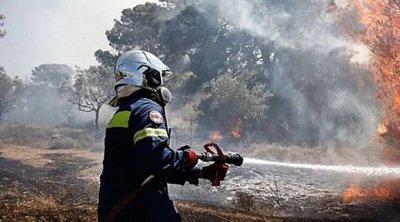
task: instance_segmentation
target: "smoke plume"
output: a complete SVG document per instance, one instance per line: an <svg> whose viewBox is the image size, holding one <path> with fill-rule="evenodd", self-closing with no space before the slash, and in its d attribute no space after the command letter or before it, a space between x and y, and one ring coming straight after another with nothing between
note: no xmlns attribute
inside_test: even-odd
<svg viewBox="0 0 400 222"><path fill-rule="evenodd" d="M368 61L369 51L365 46L357 44L345 38L335 22L335 15L331 11L332 7L341 7L346 6L346 1L341 1L337 4L333 1L307 0L300 1L294 0L265 0L251 1L235 0L227 2L221 0L205 1L196 5L202 12L212 11L226 23L247 33L253 37L261 40L266 45L273 45L274 50L269 57L271 64L266 75L270 81L269 86L275 98L270 101L271 108L268 114L268 122L275 126L279 125L278 130L266 130L271 141L283 134L299 142L310 144L333 146L351 145L357 147L362 147L371 142L376 132L376 126L380 120L379 105L375 98L376 90L370 78L370 73L364 66ZM216 15L210 14L210 18L214 19Z"/></svg>

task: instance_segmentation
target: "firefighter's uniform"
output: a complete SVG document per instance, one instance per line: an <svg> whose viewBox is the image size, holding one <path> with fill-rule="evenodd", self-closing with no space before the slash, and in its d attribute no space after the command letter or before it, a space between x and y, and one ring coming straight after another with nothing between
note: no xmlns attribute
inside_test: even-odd
<svg viewBox="0 0 400 222"><path fill-rule="evenodd" d="M164 110L158 103L137 93L133 93L132 95L124 99L109 123L106 130L105 145L105 151L103 165L103 171L100 179L101 181L98 212L100 221L104 220L104 216L128 193L135 189L137 189L146 177L152 174L157 175L157 181L148 187L133 200L127 207L123 209L113 221L180 221L180 217L169 198L167 186L167 182L184 185L186 181L192 184L198 184L199 169L195 168L188 170L182 167L186 160L182 150L175 151L168 147L169 135Z"/></svg>

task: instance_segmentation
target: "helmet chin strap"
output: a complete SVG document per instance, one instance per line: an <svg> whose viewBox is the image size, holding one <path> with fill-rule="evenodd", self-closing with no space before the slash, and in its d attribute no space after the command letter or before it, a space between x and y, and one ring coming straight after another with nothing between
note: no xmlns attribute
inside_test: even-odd
<svg viewBox="0 0 400 222"><path fill-rule="evenodd" d="M163 116L165 120L166 127L168 135L169 140L168 138L167 144L169 147L170 143L171 133L171 129L169 128L168 123L167 115L165 107L172 99L172 95L169 89L163 86L159 88L156 93L157 97L157 98L160 102L163 110Z"/></svg>

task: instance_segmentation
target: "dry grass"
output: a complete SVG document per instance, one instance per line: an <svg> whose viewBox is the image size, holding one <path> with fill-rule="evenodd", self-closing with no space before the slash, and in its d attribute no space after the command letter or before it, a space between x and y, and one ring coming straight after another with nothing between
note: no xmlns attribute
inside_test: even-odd
<svg viewBox="0 0 400 222"><path fill-rule="evenodd" d="M2 123L0 126L0 143L8 143L21 145L40 146L46 145L52 133L50 128L42 127L35 127L30 125L20 124L6 124Z"/></svg>
<svg viewBox="0 0 400 222"><path fill-rule="evenodd" d="M27 200L18 201L10 214L7 214L5 221L26 221L33 222L58 221L62 222L71 221L96 221L97 218L95 206L91 206L83 205L79 206L63 205L59 203L51 197L38 196L31 199Z"/></svg>
<svg viewBox="0 0 400 222"><path fill-rule="evenodd" d="M55 128L43 126L35 126L23 124L8 124L2 123L0 126L0 144L7 144L24 145L34 147L48 147L52 149L65 149L76 148L94 150L101 150L103 147L103 139L104 131L94 132L86 131L81 129L63 128Z"/></svg>
<svg viewBox="0 0 400 222"><path fill-rule="evenodd" d="M37 168L43 167L54 162L48 155L61 155L70 154L74 157L78 157L86 159L88 162L92 162L95 164L91 167L83 168L77 176L88 179L93 179L97 178L100 173L101 169L101 161L103 154L99 152L77 149L65 149L51 150L47 148L39 147L33 147L21 145L1 144L0 151L0 156L11 160L15 160L19 161L24 164Z"/></svg>
<svg viewBox="0 0 400 222"><path fill-rule="evenodd" d="M0 170L1 176L8 180L0 180L0 221L16 221L14 222L25 221L32 222L58 221L62 222L67 221L96 221L96 202L89 200L88 196L93 194L94 190L90 193L84 192L87 190L93 190L97 188L91 184L88 188L79 189L75 181L68 184L60 184L60 179L54 178L52 179L39 177L39 178L33 176L28 178L18 174L17 168L15 173Z"/></svg>

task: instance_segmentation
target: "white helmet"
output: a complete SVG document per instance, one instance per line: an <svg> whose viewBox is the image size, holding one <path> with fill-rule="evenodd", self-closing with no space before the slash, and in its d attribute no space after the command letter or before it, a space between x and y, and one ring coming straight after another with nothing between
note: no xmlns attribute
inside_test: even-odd
<svg viewBox="0 0 400 222"><path fill-rule="evenodd" d="M130 95L134 92L142 88L145 88L154 91L159 91L164 102L167 103L171 100L171 93L163 85L164 82L172 78L173 74L167 66L156 56L148 52L140 50L130 50L119 57L116 64L116 71L115 75L116 83L114 87L116 92L116 97L109 104L116 107L118 103L118 99L126 97Z"/></svg>

